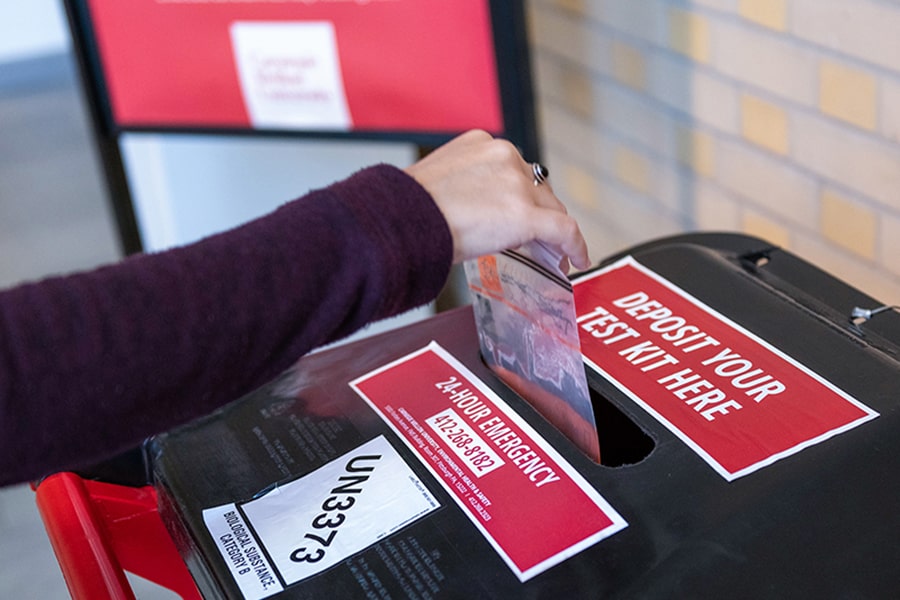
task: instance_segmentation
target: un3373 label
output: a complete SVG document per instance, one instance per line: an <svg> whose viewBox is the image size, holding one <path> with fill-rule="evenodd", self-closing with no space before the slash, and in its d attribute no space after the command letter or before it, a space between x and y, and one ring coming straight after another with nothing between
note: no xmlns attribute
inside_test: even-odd
<svg viewBox="0 0 900 600"><path fill-rule="evenodd" d="M246 502L229 504L203 510L204 520L234 578L245 597L253 600L267 597L339 563L439 507L439 502L399 455L384 436L379 436L300 478L277 487L262 496ZM221 541L221 536L234 528L234 521L244 534L245 545L254 547L273 577L271 582L263 582L252 569L247 572L233 550Z"/></svg>

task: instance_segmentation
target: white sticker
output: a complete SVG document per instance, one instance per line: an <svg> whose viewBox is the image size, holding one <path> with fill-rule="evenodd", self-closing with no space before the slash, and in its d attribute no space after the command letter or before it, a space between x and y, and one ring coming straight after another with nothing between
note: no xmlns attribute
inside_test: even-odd
<svg viewBox="0 0 900 600"><path fill-rule="evenodd" d="M252 534L250 543L258 543L268 556L282 584L291 585L335 565L437 508L440 504L384 437L380 436L299 479L278 487L261 497L240 505L240 509ZM264 589L240 572L240 566L224 543L219 541L220 550L246 598L259 599L275 593L281 588L269 587ZM204 520L216 540L222 528L213 529L207 514L221 521L220 515L233 511L234 504L204 511Z"/></svg>
<svg viewBox="0 0 900 600"><path fill-rule="evenodd" d="M244 597L249 600L257 600L267 597L283 590L268 561L261 551L260 545L256 537L251 533L237 507L234 503L203 510L203 520L227 564Z"/></svg>
<svg viewBox="0 0 900 600"><path fill-rule="evenodd" d="M265 128L350 129L352 122L347 103L338 56L338 49L333 24L329 22L234 22L230 28L234 54L243 97L251 123L255 127Z"/></svg>

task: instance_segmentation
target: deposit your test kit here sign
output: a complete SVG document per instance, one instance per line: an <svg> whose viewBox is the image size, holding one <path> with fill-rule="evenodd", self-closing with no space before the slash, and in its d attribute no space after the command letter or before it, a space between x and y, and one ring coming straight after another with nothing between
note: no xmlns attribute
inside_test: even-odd
<svg viewBox="0 0 900 600"><path fill-rule="evenodd" d="M588 365L609 380L672 431L729 482L872 419L879 415L811 370L630 257L625 258L574 281L577 318L582 351Z"/></svg>

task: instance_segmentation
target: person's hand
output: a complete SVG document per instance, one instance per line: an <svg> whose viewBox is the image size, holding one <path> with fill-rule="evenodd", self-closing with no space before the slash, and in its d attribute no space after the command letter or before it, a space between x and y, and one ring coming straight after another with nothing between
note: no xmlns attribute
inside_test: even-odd
<svg viewBox="0 0 900 600"><path fill-rule="evenodd" d="M560 250L576 268L584 269L590 266L586 243L577 224L554 193L548 181L535 186L532 165L526 162L510 142L494 138L486 132L477 130L465 133L445 144L405 170L429 192L446 219L453 238L455 263L518 246L533 240L539 240Z"/></svg>

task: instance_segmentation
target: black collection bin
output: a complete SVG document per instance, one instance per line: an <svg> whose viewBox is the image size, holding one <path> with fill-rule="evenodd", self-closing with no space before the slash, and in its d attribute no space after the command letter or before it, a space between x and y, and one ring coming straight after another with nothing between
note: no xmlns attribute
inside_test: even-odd
<svg viewBox="0 0 900 600"><path fill-rule="evenodd" d="M610 258L582 278L590 279L620 264L634 270L635 294L618 295L612 278L594 286L623 312L606 319L579 277L575 286L582 339L599 345L614 332L653 325L660 336L635 349L643 334L607 345L602 363L585 347L603 463L592 462L521 398L504 386L482 362L470 307L454 310L405 328L307 356L280 379L206 419L154 439L148 449L163 518L204 597L244 598L240 577L257 578L249 597L308 598L891 598L900 588L900 425L897 409L900 386L900 314L791 254L756 238L732 234L694 234L653 241ZM452 385L446 378L433 386L452 412L414 414L434 394L413 381L419 374L394 369L438 347L491 391ZM394 457L393 478L379 487L399 486L401 498L363 506L386 447ZM285 499L280 510L305 513L305 528L290 520L252 520L279 493ZM537 496L559 485L553 477L588 488L586 506L572 496ZM724 339L697 347L692 369L682 353L697 332ZM312 574L285 576L277 566L289 557ZM516 474L535 490L489 481ZM678 296L683 311L651 297L662 292ZM702 420L717 428L740 418L744 428L704 430ZM494 433L501 422L518 425L518 435ZM408 499L434 504L424 509L402 507ZM521 559L517 540L535 553ZM531 449L513 455L512 440ZM457 430L447 415L469 422ZM315 560L335 561L316 573ZM612 323L633 320L600 337ZM722 342L733 334L743 346ZM497 396L479 410L476 401ZM491 473L493 458L504 464Z"/></svg>

